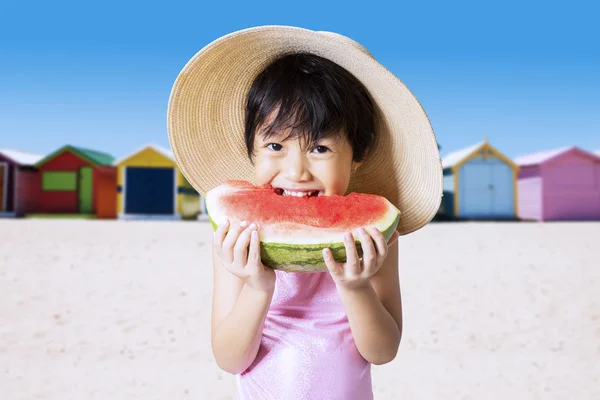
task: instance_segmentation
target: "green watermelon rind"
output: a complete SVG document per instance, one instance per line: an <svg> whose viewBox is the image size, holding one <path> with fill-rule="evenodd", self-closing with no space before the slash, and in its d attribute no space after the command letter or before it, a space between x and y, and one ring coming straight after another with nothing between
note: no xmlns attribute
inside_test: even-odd
<svg viewBox="0 0 600 400"><path fill-rule="evenodd" d="M302 245L261 241L261 259L264 265L273 269L289 272L318 272L327 271L327 267L323 258L322 251L325 247L331 249L334 259L339 263L344 263L346 260L346 252L344 242L339 242L316 244L306 244ZM396 229L399 222L400 214L397 213L395 219L382 232L387 242L390 239ZM362 257L362 248L359 240L355 240L358 256ZM208 216L213 229L215 230L219 227L213 220L208 211Z"/></svg>

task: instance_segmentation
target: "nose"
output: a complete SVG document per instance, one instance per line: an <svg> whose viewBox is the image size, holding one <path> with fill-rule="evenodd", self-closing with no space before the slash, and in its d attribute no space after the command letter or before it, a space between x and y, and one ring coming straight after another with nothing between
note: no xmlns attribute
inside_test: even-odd
<svg viewBox="0 0 600 400"><path fill-rule="evenodd" d="M285 172L285 178L290 181L298 182L305 181L310 179L310 172L308 167L307 162L302 154L290 154L284 162L286 164L284 168Z"/></svg>

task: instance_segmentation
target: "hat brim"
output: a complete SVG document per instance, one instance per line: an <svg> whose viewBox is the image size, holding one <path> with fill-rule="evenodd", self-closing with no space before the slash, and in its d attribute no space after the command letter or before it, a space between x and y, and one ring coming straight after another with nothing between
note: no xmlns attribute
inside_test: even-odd
<svg viewBox="0 0 600 400"><path fill-rule="evenodd" d="M385 197L402 212L397 230L401 234L411 233L429 223L439 209L443 188L443 174L436 138L426 113L416 98L400 80L374 59L369 53L338 36L295 27L281 26L263 26L238 31L219 38L202 49L187 63L175 81L169 101L167 123L169 141L179 169L192 186L203 196L211 189L231 179L240 179L254 183L253 167L248 157L243 135L245 102L248 91L254 79L270 62L284 54L306 52L325 57L346 69L364 84L374 101L377 115L376 141L361 166L352 176L348 191L377 194Z"/></svg>

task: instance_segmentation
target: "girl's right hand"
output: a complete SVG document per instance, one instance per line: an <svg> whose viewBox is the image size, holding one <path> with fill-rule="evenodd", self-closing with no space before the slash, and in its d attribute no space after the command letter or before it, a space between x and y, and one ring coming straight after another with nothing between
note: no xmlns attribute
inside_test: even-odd
<svg viewBox="0 0 600 400"><path fill-rule="evenodd" d="M213 244L217 255L221 260L226 270L241 279L251 287L257 290L268 292L274 290L276 276L274 270L263 265L260 255L260 243L256 224L249 224L244 222L228 230L231 223L227 220L219 226L215 233Z"/></svg>

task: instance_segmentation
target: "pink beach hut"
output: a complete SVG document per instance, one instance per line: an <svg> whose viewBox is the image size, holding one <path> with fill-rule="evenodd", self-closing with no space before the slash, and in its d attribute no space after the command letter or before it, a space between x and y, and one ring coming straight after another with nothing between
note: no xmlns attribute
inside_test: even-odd
<svg viewBox="0 0 600 400"><path fill-rule="evenodd" d="M518 201L519 218L526 220L552 221L557 220L600 220L600 156L574 146L526 155L515 159L520 168L517 182L519 194Z"/></svg>

